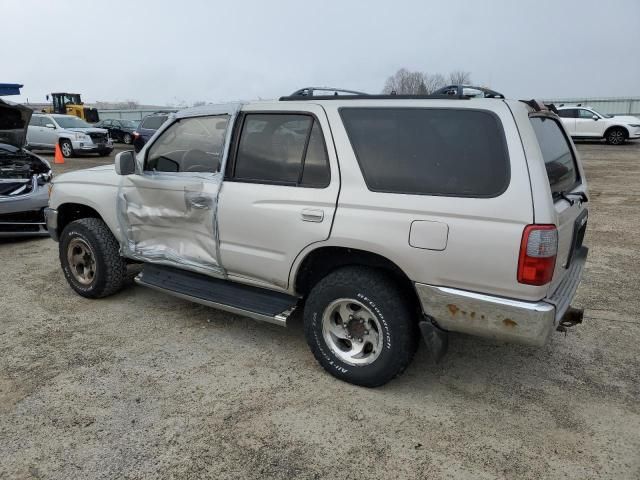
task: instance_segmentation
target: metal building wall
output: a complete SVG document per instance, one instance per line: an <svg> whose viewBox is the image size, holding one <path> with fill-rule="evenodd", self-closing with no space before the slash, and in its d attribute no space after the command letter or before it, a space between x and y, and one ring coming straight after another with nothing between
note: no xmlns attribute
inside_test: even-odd
<svg viewBox="0 0 640 480"><path fill-rule="evenodd" d="M543 101L546 103L554 103L556 106L562 104L581 104L585 106L589 106L602 113L617 115L631 115L640 116L640 97L619 98L619 97L605 97L601 98L578 98L548 99Z"/></svg>
<svg viewBox="0 0 640 480"><path fill-rule="evenodd" d="M108 119L122 119L138 121L148 115L159 111L168 112L172 112L177 111L177 109L163 108L162 110L156 109L99 109L98 112L101 120Z"/></svg>

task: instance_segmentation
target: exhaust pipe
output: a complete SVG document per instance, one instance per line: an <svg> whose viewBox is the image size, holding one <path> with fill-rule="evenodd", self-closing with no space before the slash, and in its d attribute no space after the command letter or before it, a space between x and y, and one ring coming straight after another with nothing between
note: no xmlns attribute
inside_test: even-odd
<svg viewBox="0 0 640 480"><path fill-rule="evenodd" d="M568 328L572 327L583 322L584 313L584 309L580 309L569 307L561 319L558 325L557 331L564 332L566 333Z"/></svg>

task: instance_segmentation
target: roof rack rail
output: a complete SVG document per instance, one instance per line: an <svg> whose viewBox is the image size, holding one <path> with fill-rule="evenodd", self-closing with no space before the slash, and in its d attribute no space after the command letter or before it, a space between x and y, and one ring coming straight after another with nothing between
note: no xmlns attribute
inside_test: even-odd
<svg viewBox="0 0 640 480"><path fill-rule="evenodd" d="M558 111L555 105L551 103L546 104L540 101L533 99L529 100L520 100L520 102L524 103L532 108L537 112L544 111L550 111L558 115Z"/></svg>
<svg viewBox="0 0 640 480"><path fill-rule="evenodd" d="M465 89L473 89L482 92L484 98L496 98L505 99L504 95L500 93L486 88L466 85L451 85L442 88L430 94L424 95L419 95L397 94L393 92L390 94L368 94L351 90L339 89L333 89L326 87L307 87L296 91L292 94L288 96L283 96L278 99L282 101L307 100L319 100L366 99L370 100L387 99L391 100L396 99L435 99L468 100L476 96L467 91L465 94ZM314 91L334 91L333 95L315 95ZM340 95L336 92L341 92L348 93L348 95Z"/></svg>
<svg viewBox="0 0 640 480"><path fill-rule="evenodd" d="M332 92L334 93L329 95L339 96L340 93L351 95L367 95L367 93L362 92L358 91L339 88L327 87L304 87L292 93L290 96L318 96L318 95L314 95L316 91L328 92ZM323 95L319 95L319 96L327 96L327 94Z"/></svg>
<svg viewBox="0 0 640 480"><path fill-rule="evenodd" d="M465 93L465 89L478 91L482 93L484 98L497 98L504 99L505 97L502 93L483 87L468 85L449 85L441 88L432 93L435 95L442 95L453 96L461 99L479 96L470 93L470 92Z"/></svg>

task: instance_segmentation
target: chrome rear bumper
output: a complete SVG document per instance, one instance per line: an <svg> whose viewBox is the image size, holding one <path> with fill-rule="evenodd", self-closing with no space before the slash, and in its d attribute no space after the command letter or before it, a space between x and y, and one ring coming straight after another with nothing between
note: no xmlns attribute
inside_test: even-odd
<svg viewBox="0 0 640 480"><path fill-rule="evenodd" d="M440 327L446 330L512 342L541 346L547 342L552 332L556 330L560 320L568 309L580 282L588 250L583 246L576 254L569 270L552 295L538 302L529 302L488 295L451 288L416 283L415 287L422 305L423 312L433 318Z"/></svg>

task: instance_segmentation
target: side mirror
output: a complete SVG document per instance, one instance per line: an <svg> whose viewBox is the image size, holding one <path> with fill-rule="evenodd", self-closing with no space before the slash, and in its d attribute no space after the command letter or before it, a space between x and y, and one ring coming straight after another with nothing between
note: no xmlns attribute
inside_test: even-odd
<svg viewBox="0 0 640 480"><path fill-rule="evenodd" d="M56 129L55 125L51 123L47 123L46 125L45 123L45 127L53 129Z"/></svg>
<svg viewBox="0 0 640 480"><path fill-rule="evenodd" d="M115 170L118 175L130 175L135 173L136 169L135 154L133 151L129 150L130 151L124 151L116 155L115 160Z"/></svg>
<svg viewBox="0 0 640 480"><path fill-rule="evenodd" d="M593 115L592 118L595 122L596 121L600 119L599 118L597 115Z"/></svg>

